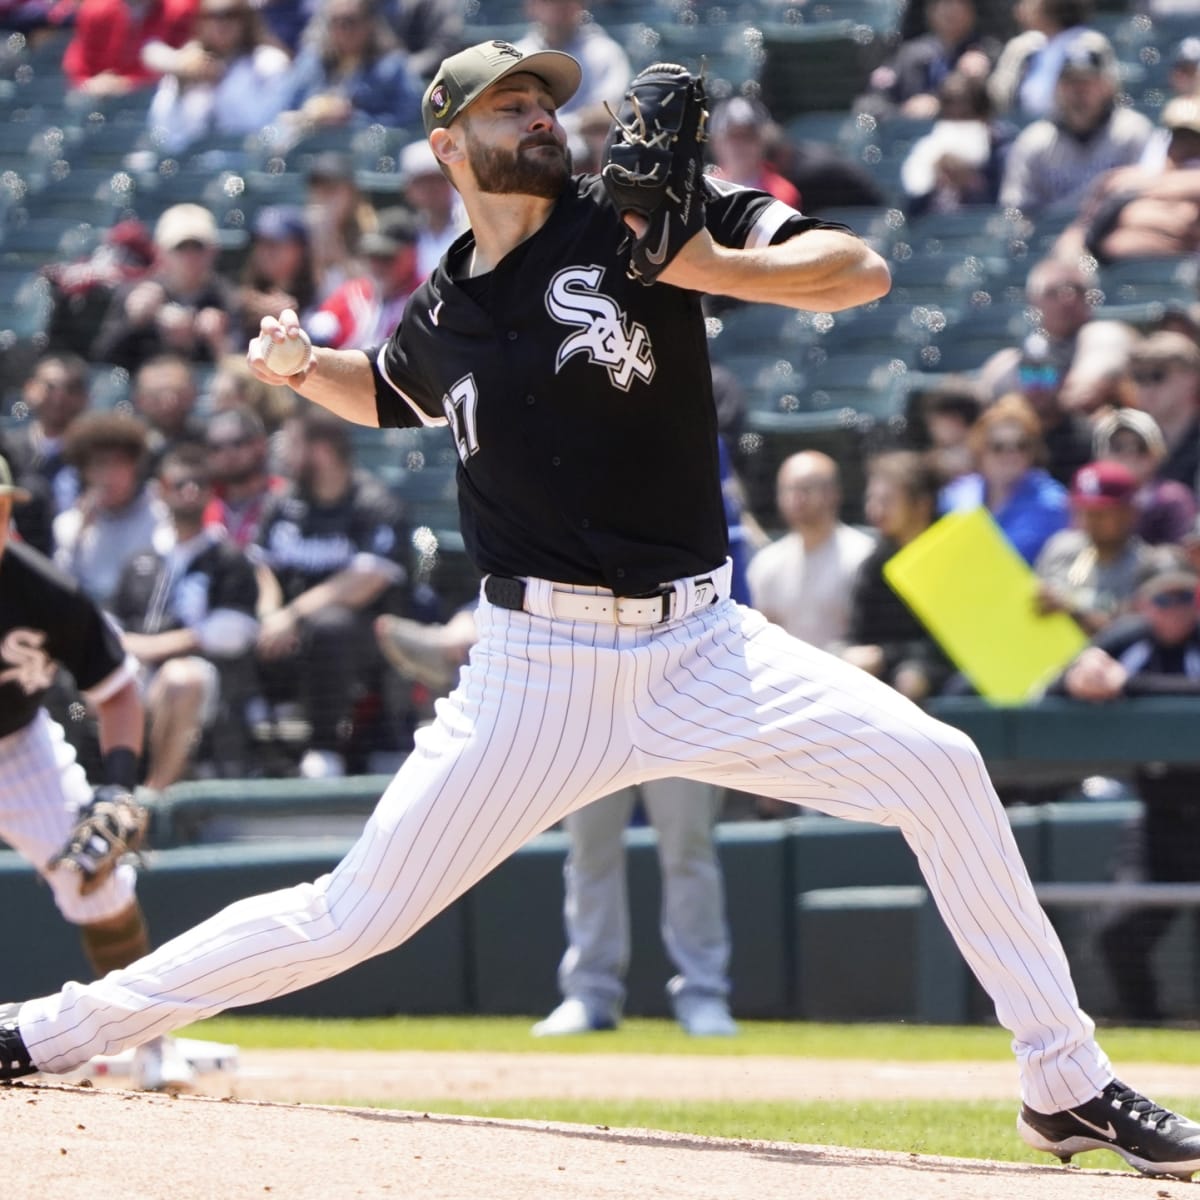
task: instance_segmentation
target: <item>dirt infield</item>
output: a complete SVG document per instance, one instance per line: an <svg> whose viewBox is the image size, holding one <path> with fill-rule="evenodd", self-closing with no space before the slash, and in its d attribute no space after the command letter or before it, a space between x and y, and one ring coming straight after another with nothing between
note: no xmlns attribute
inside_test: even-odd
<svg viewBox="0 0 1200 1200"><path fill-rule="evenodd" d="M433 1115L291 1102L300 1099L370 1096L381 1100L522 1097L822 1099L1015 1096L1012 1064L839 1062L832 1060L655 1056L650 1070L645 1059L627 1055L387 1053L242 1051L238 1075L205 1077L210 1095L173 1099L99 1087L35 1081L0 1089L0 1121L7 1172L0 1196L13 1200L237 1200L257 1196L304 1200L401 1197L425 1200L634 1200L651 1196L686 1200L797 1200L984 1200L1185 1200L1192 1186L1124 1174L775 1143L721 1140L657 1132ZM1155 1094L1200 1094L1200 1070L1129 1064L1130 1073Z"/></svg>
<svg viewBox="0 0 1200 1200"><path fill-rule="evenodd" d="M728 1141L635 1130L417 1115L361 1109L193 1098L173 1099L59 1084L0 1087L0 1127L3 1131L6 1200L235 1200L262 1196L301 1200L346 1200L351 1197L419 1197L423 1200L621 1200L651 1196L684 1200L794 1200L798 1196L824 1200L1009 1200L1183 1200L1191 1186L1120 1174L760 1142Z"/></svg>

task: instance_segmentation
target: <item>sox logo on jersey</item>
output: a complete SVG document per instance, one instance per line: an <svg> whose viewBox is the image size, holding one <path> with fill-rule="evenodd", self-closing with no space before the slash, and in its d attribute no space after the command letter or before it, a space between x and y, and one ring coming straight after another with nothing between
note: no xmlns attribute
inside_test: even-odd
<svg viewBox="0 0 1200 1200"><path fill-rule="evenodd" d="M29 695L45 689L52 683L56 670L56 665L43 648L46 638L46 634L30 629L15 628L11 631L0 645L0 661L13 665L0 673L0 684L13 682Z"/></svg>
<svg viewBox="0 0 1200 1200"><path fill-rule="evenodd" d="M605 268L593 265L560 270L552 279L546 295L546 307L551 316L559 323L581 327L580 331L566 338L558 350L555 369L557 374L567 360L577 353L586 353L589 361L606 367L613 385L628 393L636 377L648 383L654 377L655 363L646 328L641 323L631 322L612 298L597 291Z"/></svg>

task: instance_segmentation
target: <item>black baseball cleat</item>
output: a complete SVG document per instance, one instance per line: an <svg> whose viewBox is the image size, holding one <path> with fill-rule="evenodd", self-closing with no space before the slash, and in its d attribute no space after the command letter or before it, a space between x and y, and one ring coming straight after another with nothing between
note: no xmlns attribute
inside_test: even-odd
<svg viewBox="0 0 1200 1200"><path fill-rule="evenodd" d="M1186 1182L1200 1167L1200 1124L1161 1107L1115 1079L1097 1097L1074 1108L1047 1115L1035 1111L1024 1104L1016 1122L1021 1137L1033 1148L1056 1155L1065 1163L1078 1153L1095 1149L1110 1149L1146 1175L1171 1176Z"/></svg>
<svg viewBox="0 0 1200 1200"><path fill-rule="evenodd" d="M0 1005L0 1082L7 1082L17 1078L37 1073L37 1069L34 1065L19 1032L17 1018L20 1006L16 1004Z"/></svg>

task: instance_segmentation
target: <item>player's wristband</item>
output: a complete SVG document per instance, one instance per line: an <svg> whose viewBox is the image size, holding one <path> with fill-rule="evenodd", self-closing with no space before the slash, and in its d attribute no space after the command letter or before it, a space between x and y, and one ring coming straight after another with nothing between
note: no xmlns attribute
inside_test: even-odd
<svg viewBox="0 0 1200 1200"><path fill-rule="evenodd" d="M136 787L138 780L138 755L129 747L116 747L104 754L102 764L105 781L131 791Z"/></svg>

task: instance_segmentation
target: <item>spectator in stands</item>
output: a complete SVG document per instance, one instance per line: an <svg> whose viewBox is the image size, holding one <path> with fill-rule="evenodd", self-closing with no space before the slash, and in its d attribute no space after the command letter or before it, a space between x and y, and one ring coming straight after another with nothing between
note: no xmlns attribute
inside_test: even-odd
<svg viewBox="0 0 1200 1200"><path fill-rule="evenodd" d="M1196 494L1191 488L1177 480L1160 478L1158 473L1166 458L1166 443L1158 423L1148 412L1126 407L1109 410L1095 418L1094 449L1096 459L1109 459L1122 463L1137 479L1140 486L1134 500L1140 512L1136 532L1150 545L1179 544L1191 533L1197 514Z"/></svg>
<svg viewBox="0 0 1200 1200"><path fill-rule="evenodd" d="M150 104L147 121L155 141L166 153L177 154L203 136L214 134L238 135L256 132L275 118L283 107L282 82L291 62L287 52L268 39L267 30L257 9L247 0L200 0L194 37L177 50L163 51L158 64L163 73Z"/></svg>
<svg viewBox="0 0 1200 1200"><path fill-rule="evenodd" d="M139 220L133 218L121 221L107 229L93 250L81 260L52 262L42 267L42 274L50 282L52 306L46 332L49 349L72 352L84 358L89 354L116 289L123 285L130 285L145 277L154 265L155 250L150 230Z"/></svg>
<svg viewBox="0 0 1200 1200"><path fill-rule="evenodd" d="M1109 172L1100 179L1082 207L1078 220L1068 226L1055 244L1055 256L1071 262L1088 252L1103 264L1137 258L1179 258L1200 251L1200 97L1178 97L1163 107L1159 124L1171 134L1161 166L1131 166Z"/></svg>
<svg viewBox="0 0 1200 1200"><path fill-rule="evenodd" d="M869 90L856 104L859 109L883 116L896 112L908 117L933 119L939 111L938 91L946 77L953 71L982 81L988 77L999 47L991 38L981 35L977 27L977 12L974 0L925 0L925 19L929 32L903 42L892 59L872 72Z"/></svg>
<svg viewBox="0 0 1200 1200"><path fill-rule="evenodd" d="M946 375L910 392L907 404L907 426L912 447L921 451L943 486L975 469L970 442L970 432L984 407L975 382L963 376Z"/></svg>
<svg viewBox="0 0 1200 1200"><path fill-rule="evenodd" d="M838 520L842 496L838 465L832 458L818 451L803 451L787 457L778 469L776 480L776 504L787 531L783 536L758 550L750 562L747 573L752 606L794 635L823 650L845 642L850 618L850 591L859 567L875 546L870 536Z"/></svg>
<svg viewBox="0 0 1200 1200"><path fill-rule="evenodd" d="M770 115L762 103L740 96L736 96L714 106L709 124L710 148L715 166L713 174L731 182L765 191L789 206L799 209L801 205L800 193L795 186L774 169L767 157L768 140L772 123Z"/></svg>
<svg viewBox="0 0 1200 1200"><path fill-rule="evenodd" d="M159 791L184 778L203 734L217 718L223 675L242 663L256 640L257 587L254 570L244 553L225 537L223 529L204 526L203 515L212 496L204 447L187 445L166 452L157 472L158 493L170 515L174 544L167 550L148 549L130 558L122 572L109 607L123 630L123 645L145 668L142 683L148 722L145 786Z"/></svg>
<svg viewBox="0 0 1200 1200"><path fill-rule="evenodd" d="M289 308L297 312L305 325L314 311L317 287L310 249L309 234L302 210L297 206L281 205L262 208L254 218L250 248L243 269L237 304L241 328L239 340L244 343L257 336L262 317L269 315L278 317L283 310Z"/></svg>
<svg viewBox="0 0 1200 1200"><path fill-rule="evenodd" d="M168 512L143 479L142 471L146 454L146 426L136 417L116 411L87 413L77 418L67 433L65 455L78 470L84 487L75 503L54 519L55 563L78 581L81 587L97 604L108 607L125 564L137 553L151 547L165 554L174 541Z"/></svg>
<svg viewBox="0 0 1200 1200"><path fill-rule="evenodd" d="M1171 69L1169 75L1169 85L1174 96L1193 97L1200 91L1200 36L1190 36L1181 40L1173 52Z"/></svg>
<svg viewBox="0 0 1200 1200"><path fill-rule="evenodd" d="M156 83L163 68L156 61L156 55L164 57L187 42L193 33L198 0L81 0L75 16L75 32L64 54L63 67L69 86L96 96L122 94Z"/></svg>
<svg viewBox="0 0 1200 1200"><path fill-rule="evenodd" d="M1056 399L1063 410L1088 414L1107 404L1120 403L1119 391L1127 372L1129 351L1138 338L1136 330L1122 322L1096 319L1093 314L1090 278L1075 261L1053 258L1038 261L1026 277L1026 296L1039 325L1022 346L997 351L980 369L980 380L984 395L992 399L1022 387L1020 372L1023 354L1054 364L1062 374Z"/></svg>
<svg viewBox="0 0 1200 1200"><path fill-rule="evenodd" d="M866 517L878 534L878 542L858 571L850 597L851 614L842 658L888 683L912 701L920 702L939 692L952 673L951 664L932 637L886 581L882 568L896 552L930 527L936 515L938 480L929 464L913 451L895 451L876 456L868 463L865 499Z"/></svg>
<svg viewBox="0 0 1200 1200"><path fill-rule="evenodd" d="M202 444L204 437L204 423L196 414L198 395L192 367L187 359L177 354L165 353L149 359L139 367L134 377L132 395L134 410L146 425L147 470L152 474L156 472L158 462L167 451L185 443Z"/></svg>
<svg viewBox="0 0 1200 1200"><path fill-rule="evenodd" d="M1200 37L1187 37L1175 48L1168 80L1172 97L1193 98L1199 91L1197 69L1200 64ZM1166 159L1172 135L1172 131L1164 125L1161 120L1155 129L1139 164L1143 167L1161 169Z"/></svg>
<svg viewBox="0 0 1200 1200"><path fill-rule="evenodd" d="M286 479L269 471L267 432L261 420L249 407L234 407L215 413L209 421L207 431L207 474L211 481L211 494L204 515L205 527L220 527L236 547L244 549L257 542L263 517L271 498L285 491L287 486Z"/></svg>
<svg viewBox="0 0 1200 1200"><path fill-rule="evenodd" d="M939 113L931 131L913 144L901 167L901 182L909 198L907 209L910 217L929 212L953 212L969 206L994 204L998 195L1003 165L1015 131L1009 124L993 122L985 81L956 71L947 76L938 89Z"/></svg>
<svg viewBox="0 0 1200 1200"><path fill-rule="evenodd" d="M386 0L383 11L400 45L408 56L410 67L424 82L429 82L440 62L464 47L464 19L466 6L462 0Z"/></svg>
<svg viewBox="0 0 1200 1200"><path fill-rule="evenodd" d="M119 365L131 371L153 356L166 351L178 352L195 362L214 362L228 350L230 319L236 308L235 292L217 272L218 233L211 212L198 204L184 203L169 207L157 220L154 237L160 261L149 277L117 289L91 353L94 360Z"/></svg>
<svg viewBox="0 0 1200 1200"><path fill-rule="evenodd" d="M1139 513L1135 501L1138 485L1136 477L1119 462L1104 461L1087 464L1077 472L1071 488L1071 504L1076 526L1057 533L1046 543L1034 566L1040 582L1037 600L1039 611L1068 613L1090 636L1099 632L1115 618L1128 612L1138 580L1155 553L1135 534Z"/></svg>
<svg viewBox="0 0 1200 1200"><path fill-rule="evenodd" d="M257 542L260 526L271 498L287 490L287 479L271 473L265 427L251 408L228 408L210 418L206 443L208 451L208 473L212 486L208 507L204 511L204 526L221 527L234 545L244 550Z"/></svg>
<svg viewBox="0 0 1200 1200"><path fill-rule="evenodd" d="M252 373L243 354L225 356L212 376L206 405L214 414L236 407L247 407L254 413L266 430L268 437L276 435L287 418L296 410L298 397L290 388L265 384Z"/></svg>
<svg viewBox="0 0 1200 1200"><path fill-rule="evenodd" d="M1066 410L1061 399L1063 371L1045 349L1030 344L1021 354L1017 368L1017 390L1029 403L1038 417L1047 454L1045 466L1052 477L1065 484L1072 480L1077 470L1091 459L1091 424L1081 413Z"/></svg>
<svg viewBox="0 0 1200 1200"><path fill-rule="evenodd" d="M1163 331L1149 335L1132 349L1130 360L1130 373L1134 385L1136 405L1152 416L1162 432L1166 447L1166 455L1158 470L1158 478L1176 480L1195 492L1200 481L1200 349L1194 341L1181 334Z"/></svg>
<svg viewBox="0 0 1200 1200"><path fill-rule="evenodd" d="M465 219L458 196L443 173L427 141L421 138L403 147L398 162L401 191L405 202L417 216L417 273L422 280L430 275L449 246L463 230Z"/></svg>
<svg viewBox="0 0 1200 1200"><path fill-rule="evenodd" d="M421 83L373 0L322 0L306 38L306 44L296 57L287 81L284 119L302 130L310 127L382 125L417 128L420 124Z"/></svg>
<svg viewBox="0 0 1200 1200"><path fill-rule="evenodd" d="M1105 628L1071 665L1052 690L1095 705L1150 696L1200 696L1200 609L1197 604L1198 575L1183 559L1160 555L1147 569L1133 596L1134 617ZM1152 883L1200 882L1200 770L1189 766L1148 763L1135 768L1134 783L1143 807L1141 820L1125 850L1123 875ZM1126 1022L1159 1023L1163 1017L1152 958L1155 946L1182 910L1157 906L1122 908L1106 920L1099 940L1117 1004L1116 1017Z"/></svg>
<svg viewBox="0 0 1200 1200"><path fill-rule="evenodd" d="M310 251L317 287L317 301L323 300L357 271L358 244L362 233L375 227L375 214L373 208L356 183L353 162L349 155L335 151L326 151L316 155L308 169L306 181L305 218L309 233Z"/></svg>
<svg viewBox="0 0 1200 1200"><path fill-rule="evenodd" d="M326 300L308 322L308 330L314 342L340 349L351 348L367 349L381 345L398 324L410 297L422 281L417 264L417 222L410 209L397 207L380 212L376 231L362 235L360 254L366 265L365 274L349 280Z"/></svg>
<svg viewBox="0 0 1200 1200"><path fill-rule="evenodd" d="M294 489L273 499L260 525L257 553L279 582L276 597L267 597L257 646L267 695L275 701L299 698L312 730L309 747L299 767L305 778L344 775L356 701L366 689L379 658L372 633L371 617L396 598L391 593L408 583L408 539L395 501L376 479L355 469L347 424L325 410L313 408L303 418L299 468Z"/></svg>
<svg viewBox="0 0 1200 1200"><path fill-rule="evenodd" d="M1045 449L1038 417L1023 396L1013 393L1001 398L984 411L970 432L970 443L978 470L954 480L941 491L941 509L948 512L985 506L1022 558L1032 565L1048 538L1066 527L1070 519L1067 489L1044 470Z"/></svg>
<svg viewBox="0 0 1200 1200"><path fill-rule="evenodd" d="M579 115L590 106L607 101L616 111L633 74L629 59L622 48L590 14L582 0L525 0L525 12L532 26L528 34L515 44L525 55L544 50L556 50L569 54L582 65L582 82L574 96L558 111L559 119L570 134L576 132Z"/></svg>
<svg viewBox="0 0 1200 1200"><path fill-rule="evenodd" d="M1054 95L1066 49L1080 33L1085 31L1092 16L1092 0L1017 0L1013 7L1014 18L1022 31L1005 45L989 77L989 89L997 112L1017 111L1026 118L1042 118L1050 115L1054 105Z"/></svg>
<svg viewBox="0 0 1200 1200"><path fill-rule="evenodd" d="M1073 211L1095 181L1112 168L1138 163L1154 130L1149 119L1134 109L1116 106L1117 66L1112 46L1102 34L1087 30L1073 38L1062 54L1061 70L1054 93L1054 114L1028 125L1014 141L1007 158L999 198L1002 206L1016 208L1035 218L1043 213Z"/></svg>
<svg viewBox="0 0 1200 1200"><path fill-rule="evenodd" d="M38 360L23 388L21 405L29 420L7 432L8 459L20 484L36 496L45 496L51 518L73 504L80 490L78 473L68 460L65 451L65 440L70 427L89 406L89 380L87 363L73 353L53 351ZM31 539L20 523L22 505L17 510L18 528L25 538L40 549L41 538Z"/></svg>

